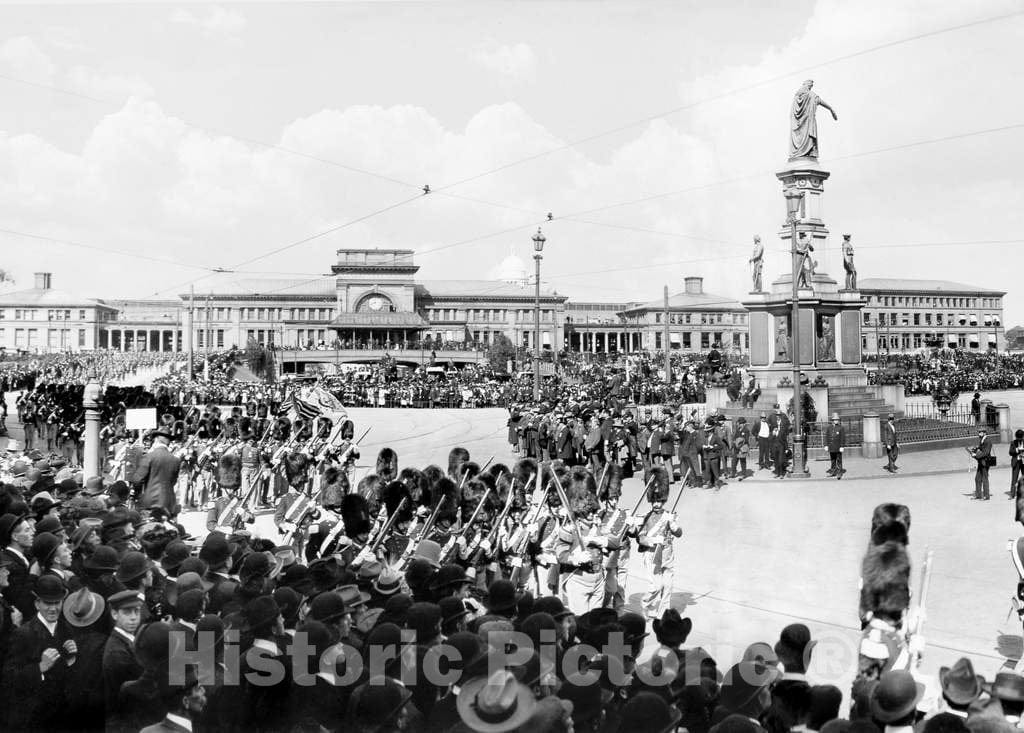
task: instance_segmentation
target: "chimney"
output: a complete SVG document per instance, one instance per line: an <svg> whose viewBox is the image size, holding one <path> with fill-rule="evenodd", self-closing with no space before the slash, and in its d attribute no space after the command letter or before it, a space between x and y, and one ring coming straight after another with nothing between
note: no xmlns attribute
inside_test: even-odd
<svg viewBox="0 0 1024 733"><path fill-rule="evenodd" d="M685 290L685 294L698 295L703 294L703 285L702 287L703 278L698 276L693 276L684 278Z"/></svg>
<svg viewBox="0 0 1024 733"><path fill-rule="evenodd" d="M34 274L35 280L35 289L46 290L51 289L51 273L47 272L38 272Z"/></svg>

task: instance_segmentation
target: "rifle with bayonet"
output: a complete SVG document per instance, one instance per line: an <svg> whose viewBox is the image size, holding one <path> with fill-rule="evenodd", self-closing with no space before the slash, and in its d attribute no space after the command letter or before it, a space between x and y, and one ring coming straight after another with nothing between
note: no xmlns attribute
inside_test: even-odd
<svg viewBox="0 0 1024 733"><path fill-rule="evenodd" d="M437 505L432 512L417 537L408 536L408 544L399 561L397 564L400 570L404 570L405 566L411 558L414 553L419 542L427 537L435 524L440 513L447 500L448 496L442 496Z"/></svg>
<svg viewBox="0 0 1024 733"><path fill-rule="evenodd" d="M488 487L476 507L468 522L457 532L453 532L443 548L442 549L440 562L443 564L447 563L452 553L455 549L460 537L464 538L468 533L477 519L491 493L491 488Z"/></svg>

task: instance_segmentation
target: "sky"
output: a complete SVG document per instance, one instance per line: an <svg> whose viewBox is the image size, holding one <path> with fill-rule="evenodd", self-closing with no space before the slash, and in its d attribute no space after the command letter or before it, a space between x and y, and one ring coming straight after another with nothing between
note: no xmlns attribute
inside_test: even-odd
<svg viewBox="0 0 1024 733"><path fill-rule="evenodd" d="M328 273L340 247L414 249L421 279L492 278L510 252L529 262L538 225L546 235L542 283L577 300L646 301L681 289L684 276L703 275L705 291L736 299L746 297L752 236L760 233L766 245L765 274L769 282L788 268L779 235L786 213L777 172L786 166L789 104L804 78L838 112L838 122L819 112L820 164L832 173L824 192L824 221L831 233L818 267L842 280L841 235L852 234L860 276L942 279L1007 291L1005 324L1024 323L1024 293L1016 285L1024 264L1024 105L1019 75L1024 65L1024 6L1017 0L977 0L971 3L891 0L557 1L416 2L0 4L0 268L28 288L36 271L52 271L54 286L92 297L162 297L210 291L221 279L276 275L311 280Z"/></svg>

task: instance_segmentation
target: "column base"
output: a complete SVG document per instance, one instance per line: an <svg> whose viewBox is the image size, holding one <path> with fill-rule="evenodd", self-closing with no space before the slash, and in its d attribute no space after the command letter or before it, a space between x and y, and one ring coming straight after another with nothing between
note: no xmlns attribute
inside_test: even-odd
<svg viewBox="0 0 1024 733"><path fill-rule="evenodd" d="M875 443L864 442L861 447L861 455L866 458L876 459L882 457L884 453L883 445L879 442Z"/></svg>

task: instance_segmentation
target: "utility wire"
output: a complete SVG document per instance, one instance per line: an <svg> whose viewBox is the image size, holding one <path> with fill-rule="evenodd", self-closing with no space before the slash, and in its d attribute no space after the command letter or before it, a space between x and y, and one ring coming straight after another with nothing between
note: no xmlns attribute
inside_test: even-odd
<svg viewBox="0 0 1024 733"><path fill-rule="evenodd" d="M145 260L173 266L206 271L211 271L212 268L196 265L182 263L137 252L125 251L61 238L4 228L0 228L0 233L30 239L92 250L120 256Z"/></svg>
<svg viewBox="0 0 1024 733"><path fill-rule="evenodd" d="M545 151L497 166L489 170L440 186L435 190L442 191L504 171L517 166L621 132L715 101L771 84L793 76L862 56L920 40L977 26L1006 20L1024 15L1024 10L981 19L918 34L839 56L738 87L626 123L610 129L565 143Z"/></svg>

